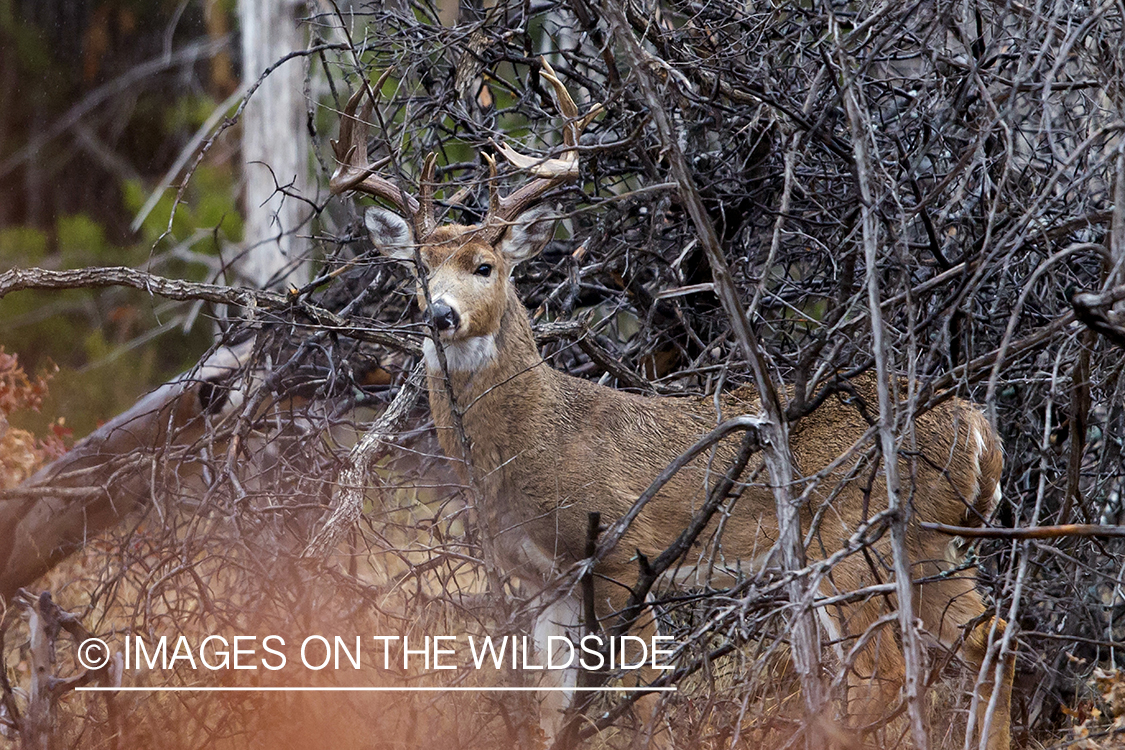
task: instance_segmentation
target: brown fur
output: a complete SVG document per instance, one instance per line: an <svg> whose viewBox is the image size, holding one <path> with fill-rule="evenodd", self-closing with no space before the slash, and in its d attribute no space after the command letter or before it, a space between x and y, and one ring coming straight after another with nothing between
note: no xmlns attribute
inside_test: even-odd
<svg viewBox="0 0 1125 750"><path fill-rule="evenodd" d="M648 398L605 388L554 370L541 360L524 307L508 280L511 263L532 254L525 248L485 244L470 227L444 226L420 243L431 299L447 301L459 311L463 326L442 339L448 355L473 337L493 335L497 356L472 369L445 373L431 361L428 372L431 405L441 445L469 480L463 447L455 433L450 391L461 414L474 474L480 481L484 519L496 538L499 561L505 571L527 581L544 581L585 556L587 512L599 511L607 522L620 518L665 467L724 418L760 412L756 391L747 387L719 397L720 414L713 398ZM952 398L915 421L916 445L904 444L899 473L916 519L951 524L977 523L992 512L1003 465L999 441L977 407ZM838 549L863 521L887 506L883 474L868 461L851 480L848 475L872 443L863 439L870 426L857 404L835 395L791 428L791 447L799 478L824 474L801 512L804 531L824 503L829 503L807 555L820 560ZM736 451L738 436L718 445L713 463L703 457L687 466L649 503L598 573L621 585L601 584L598 593L601 615L620 608L636 575L634 549L655 557L685 528ZM988 650L989 619L966 634L965 626L986 612L970 572L916 586L917 611L926 630L937 640L951 646L964 638L963 657L976 669ZM722 531L722 557L729 568L738 560L746 571L771 547L778 535L772 491L756 473L761 459L754 459L743 478L748 484ZM878 718L896 703L903 670L902 656L890 633L877 633L856 657L849 696L853 720L861 723ZM892 580L886 534L867 555L852 554L836 566L822 591L826 596ZM959 557L949 539L912 524L908 541L916 577L932 576L954 567ZM831 610L845 652L888 608L886 599L877 597ZM1007 749L1012 659L1007 659L988 744L990 750ZM876 382L869 374L852 382L869 415L877 413ZM985 686L978 716L982 717L992 691L991 679ZM483 262L496 266L488 279L473 273Z"/></svg>

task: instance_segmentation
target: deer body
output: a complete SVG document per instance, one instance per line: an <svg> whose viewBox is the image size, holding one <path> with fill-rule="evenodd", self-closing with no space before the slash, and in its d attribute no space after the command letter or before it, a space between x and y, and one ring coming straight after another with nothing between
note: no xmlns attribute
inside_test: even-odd
<svg viewBox="0 0 1125 750"><path fill-rule="evenodd" d="M564 86L546 69L567 120L565 157L543 163L555 170L503 199L492 193L489 215L480 226L435 225L431 194L433 159L423 169L421 201L411 199L369 168L359 155L365 135L354 116L357 99L349 103L336 152L342 164L333 179L334 191L361 190L397 204L398 212L371 207L365 220L375 246L391 258L410 264L417 274L419 303L435 335L424 347L431 407L440 443L462 476L479 490L480 513L493 539L497 565L531 585L542 584L586 556L587 513L597 511L607 523L622 517L668 465L725 418L760 413L759 397L751 387L710 398L647 398L596 385L554 370L541 359L524 307L508 279L515 265L538 253L554 233L554 219L533 204L546 192L576 174L578 132L590 116L581 119ZM876 382L869 374L852 381L852 396L835 395L790 427L790 445L797 478L790 495L799 498L813 480L800 510L809 559L823 559L838 551L865 522L887 507L887 491L877 462L865 458L875 436L866 415L877 412ZM914 421L914 441L899 455L902 491L921 520L958 525L986 520L1000 498L1001 448L992 428L974 405L952 398ZM741 438L727 438L683 468L650 501L597 570L595 595L598 617L606 617L623 607L637 572L636 550L650 557L660 554L689 524L735 456ZM961 561L960 549L948 539L912 524L908 544L915 581L917 617L936 642L961 651L969 665L978 669L986 657L990 634L1004 630L1002 621L988 619L972 574L948 575ZM701 586L726 585L764 564L779 534L773 495L758 456L747 465L718 539L714 520L674 576ZM816 610L839 653L856 650L849 682L849 713L863 722L877 719L895 705L904 672L902 655L885 621L894 599L875 596ZM842 557L820 589L826 596L892 580L888 534L863 553ZM976 721L979 732L991 700L995 707L985 744L989 750L1007 750L1013 658L1008 653L995 681L992 670L982 676ZM574 630L581 609L577 592L548 608L535 625L537 639ZM542 716L550 737L557 726L559 705ZM507 152L507 158L523 168L529 160Z"/></svg>
<svg viewBox="0 0 1125 750"><path fill-rule="evenodd" d="M542 213L532 211L495 246L479 239L479 228L451 225L439 228L418 247L426 276L417 298L440 335L445 367L432 340L424 347L431 407L440 444L466 482L477 482L481 498L480 512L492 535L500 568L523 581L542 584L585 557L588 512L597 511L608 521L622 516L668 465L725 418L761 412L756 390L747 386L715 398L649 398L601 386L554 370L541 359L525 309L507 278L513 263L535 252L544 240ZM790 445L798 475L819 482L800 510L806 532L822 505L828 505L806 553L816 560L837 552L864 523L887 506L884 474L862 458L874 435L865 416L877 409L876 381L868 374L852 381L853 396L835 395L790 428ZM915 421L918 459L899 458L916 514L925 520L952 525L975 523L991 514L1000 496L1001 448L992 428L975 406L953 398ZM638 569L634 550L655 558L686 528L737 453L738 438L732 436L684 467L654 496L598 570L598 611L601 618L622 609ZM704 585L725 585L759 567L779 536L773 498L759 459L752 460L741 478L746 485L725 523L717 551L699 546L677 573ZM987 627L964 633L962 627L986 611L970 576L954 576L917 586L918 615L935 640L951 648L967 637L966 659L979 666L987 643ZM877 638L856 657L857 673L879 677L875 684L856 685L853 715L874 720L895 702L903 667L901 653L889 635ZM913 526L909 538L916 579L943 574L961 562L959 550L948 538ZM837 563L822 593L830 596L890 580L890 568L855 554ZM843 607L820 618L845 649L887 610L880 599ZM388 239L378 235L395 216L372 208L367 222L379 247L405 261L414 254L404 221ZM580 604L573 598L543 615L536 631L541 639L575 629ZM992 749L1007 747L1006 708L1002 722L993 722ZM873 543L874 559L891 560L886 537ZM455 410L459 413L469 452L456 431ZM1000 703L1008 705L1006 685Z"/></svg>
<svg viewBox="0 0 1125 750"><path fill-rule="evenodd" d="M458 369L466 351L480 351L484 346L468 339L446 346L450 389L436 356L427 359L428 391L440 443L466 481L470 480L468 463L455 429L450 394L462 410L461 418L488 513L502 550L513 550L505 564L523 577L551 577L584 557L587 513L598 510L607 519L621 518L666 466L726 417L760 412L757 394L750 386L720 396L718 412L713 398L653 398L619 391L556 371L541 359L524 307L512 289L508 290L491 358L473 358L475 369ZM955 400L919 420L917 429L925 434L925 451L932 464L948 471L953 484L928 467L915 467L915 506L927 520L956 526L991 514L997 496L1001 457L995 436L978 411ZM650 502L619 546L625 558L608 560L602 573L625 584L635 575L634 548L652 557L662 552L689 522L737 451L737 437L720 442L714 456L697 459L679 472ZM852 452L869 427L859 409L835 401L793 426L791 446L797 467L804 476L813 476L837 458ZM746 563L767 551L778 537L771 490L763 479L746 489L743 502L753 510L729 518L725 539L738 541L735 558ZM865 520L882 508L875 499L864 509L859 487L844 487L834 523L824 525L818 537L826 552L836 551ZM862 377L856 387L870 409L877 404L873 380ZM806 526L824 494L816 493L801 511ZM871 497L886 497L882 475L875 475ZM937 559L947 558L944 539L935 536ZM748 466L747 475L756 473L760 460ZM830 490L838 482L829 477L822 484ZM529 555L525 537L535 546Z"/></svg>

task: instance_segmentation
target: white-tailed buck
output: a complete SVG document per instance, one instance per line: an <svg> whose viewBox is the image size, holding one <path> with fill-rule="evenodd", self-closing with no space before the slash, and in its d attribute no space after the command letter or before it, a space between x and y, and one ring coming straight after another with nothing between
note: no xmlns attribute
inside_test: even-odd
<svg viewBox="0 0 1125 750"><path fill-rule="evenodd" d="M499 147L511 164L535 174L533 181L501 198L492 179L489 213L479 225L436 225L433 202L434 157L426 159L418 200L408 195L368 163L366 137L372 102L355 114L364 89L351 98L343 118L332 191L362 191L394 204L396 211L370 207L365 220L375 246L389 257L413 265L417 253L423 266L417 298L439 340L424 343L430 402L441 445L466 480L478 482L482 520L492 532L498 566L525 582L541 586L586 556L588 512L598 511L608 523L623 516L663 470L724 418L761 411L756 391L744 388L712 398L648 398L603 387L552 369L541 358L525 309L509 278L514 266L538 253L553 235L554 219L536 204L546 192L577 176L577 138L594 113L582 116L559 79L543 65L565 119L563 156L539 161ZM887 506L886 487L866 453L873 432L866 416L879 409L872 375L853 379L849 393L831 396L817 409L791 426L791 448L798 476L818 479L802 514L804 532L819 515L819 527L807 549L809 559L820 560L839 550L866 520ZM915 420L916 445L902 452L900 473L917 519L954 525L977 524L990 516L1000 496L1002 450L993 429L975 406L953 397ZM730 438L679 471L649 503L596 571L599 618L623 606L637 571L636 550L654 558L685 529L738 451L739 438ZM1003 622L987 617L972 571L953 572L962 561L958 545L911 522L908 545L916 581L916 615L935 642L960 650L969 666L977 670L986 657L990 633L1003 632ZM905 667L886 615L894 599L875 595L819 609L821 623L842 652L855 650L848 700L849 714L858 724L884 715L896 704ZM712 581L725 572L728 582L759 565L779 536L772 491L757 474L761 459L751 459L720 538L721 552L711 553ZM888 534L861 553L839 560L821 591L828 596L890 581ZM981 679L976 726L981 727L995 691L987 748L1008 748L1012 654L1005 657L998 685L991 669ZM580 591L544 611L535 629L538 640L578 626ZM555 705L542 716L549 734L559 718ZM465 441L458 436L457 413Z"/></svg>

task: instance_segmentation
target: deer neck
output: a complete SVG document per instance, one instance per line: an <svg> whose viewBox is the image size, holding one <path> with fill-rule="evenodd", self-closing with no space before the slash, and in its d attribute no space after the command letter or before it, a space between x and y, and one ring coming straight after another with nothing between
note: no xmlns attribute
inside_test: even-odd
<svg viewBox="0 0 1125 750"><path fill-rule="evenodd" d="M510 290L500 324L495 333L445 345L444 350L448 373L448 385L433 341L428 339L423 344L431 408L443 450L451 457L461 457L461 448L454 433L453 402L461 416L466 434L477 453L479 449L503 440L512 433L505 427L526 418L525 412L539 401L536 395L551 387L548 367L541 358L525 308L515 292Z"/></svg>

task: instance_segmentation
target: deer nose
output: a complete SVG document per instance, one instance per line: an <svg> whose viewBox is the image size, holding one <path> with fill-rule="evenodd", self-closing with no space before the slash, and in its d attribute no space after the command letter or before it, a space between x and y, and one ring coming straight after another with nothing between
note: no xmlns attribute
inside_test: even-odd
<svg viewBox="0 0 1125 750"><path fill-rule="evenodd" d="M437 331L442 332L452 332L457 328L460 322L460 317L456 310L446 303L438 301L433 304L430 308L430 317L432 324Z"/></svg>

